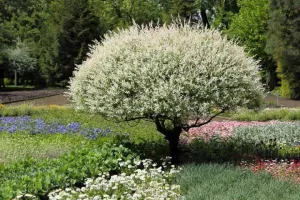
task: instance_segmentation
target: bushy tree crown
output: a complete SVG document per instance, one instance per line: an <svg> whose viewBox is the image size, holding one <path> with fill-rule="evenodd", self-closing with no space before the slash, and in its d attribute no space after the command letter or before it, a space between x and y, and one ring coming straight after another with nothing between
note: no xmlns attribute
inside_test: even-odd
<svg viewBox="0 0 300 200"><path fill-rule="evenodd" d="M245 105L251 102L259 100L262 96L262 88L259 78L257 61L247 56L242 47L222 36L218 31L206 29L188 24L173 24L161 26L141 26L135 25L127 29L107 34L104 40L92 46L88 59L77 67L71 80L68 95L78 109L86 109L91 112L126 120L143 118L171 120L175 124L185 124L187 120L210 116L216 108L222 111Z"/></svg>

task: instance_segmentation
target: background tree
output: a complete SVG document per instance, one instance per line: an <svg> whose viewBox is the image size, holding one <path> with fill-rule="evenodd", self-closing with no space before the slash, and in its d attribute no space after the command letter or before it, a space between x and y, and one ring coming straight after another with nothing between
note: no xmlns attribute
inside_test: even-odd
<svg viewBox="0 0 300 200"><path fill-rule="evenodd" d="M161 1L163 0L150 0L146 1L142 0L113 0L109 1L103 0L91 0L91 4L93 5L94 13L101 21L101 23L106 30L114 30L118 28L125 28L132 25L133 21L139 24L143 23L147 24L152 21L155 22L160 21L160 22L164 21L165 6L170 5L167 3L171 0Z"/></svg>
<svg viewBox="0 0 300 200"><path fill-rule="evenodd" d="M0 5L6 5L4 6L0 6L0 88L3 87L5 87L4 80L4 75L8 68L7 49L11 43L11 41L13 37L13 32L11 31L11 27L7 24L7 20L10 19L11 15L11 14L9 11L9 7L7 0L0 0Z"/></svg>
<svg viewBox="0 0 300 200"><path fill-rule="evenodd" d="M16 86L18 82L18 79L17 74L25 75L24 74L24 73L29 72L33 72L36 66L37 61L30 55L30 50L26 45L26 44L21 41L19 37L16 42L16 43L15 47L13 47L7 50L7 54L9 62L9 70L12 70L14 73L14 85Z"/></svg>
<svg viewBox="0 0 300 200"><path fill-rule="evenodd" d="M277 84L276 71L275 73L276 67L271 56L265 51L266 47L269 15L269 0L251 1L253 0L238 0L238 5L240 8L238 13L232 16L231 21L232 22L229 27L230 28L224 32L231 38L235 38L239 40L240 44L246 47L246 50L250 52L250 55L255 56L256 59L260 60L262 76L263 81L271 91Z"/></svg>
<svg viewBox="0 0 300 200"><path fill-rule="evenodd" d="M45 13L50 0L26 0L22 1L10 0L1 0L1 6L0 10L1 20L0 25L3 35L5 47L4 54L4 61L1 66L0 76L4 78L4 72L6 72L9 67L8 57L7 50L15 49L15 38L20 38L24 44L31 50L30 55L38 60L40 47L39 42L41 34L40 30L44 25ZM39 79L39 74L36 69L31 75L31 82L35 84L35 80Z"/></svg>
<svg viewBox="0 0 300 200"><path fill-rule="evenodd" d="M282 96L294 99L300 99L300 33L300 0L271 0L270 6L270 10L269 31L267 43L268 50L273 56L277 63L277 72L279 79L280 77L281 85L280 91Z"/></svg>
<svg viewBox="0 0 300 200"><path fill-rule="evenodd" d="M239 12L240 6L238 6L238 4L237 0L227 0L209 1L207 0L207 2L215 3L213 4L208 4L207 9L208 7L208 10L211 14L212 26L221 30L226 29L228 29L230 23L231 23L233 15Z"/></svg>
<svg viewBox="0 0 300 200"><path fill-rule="evenodd" d="M183 130L187 131L193 127L198 127L210 122L213 118L222 113L238 106L244 106L250 103L259 102L262 96L262 87L259 79L257 62L251 58L247 58L243 48L222 37L218 31L206 29L202 30L195 26L170 24L170 26L156 27L142 27L134 26L127 30L123 30L106 36L102 43L95 44L89 57L75 72L75 77L71 79L69 95L70 99L78 109L85 109L93 113L99 113L107 117L128 121L140 119L145 119L154 122L158 131L168 139L173 163L178 161L178 148L179 136ZM214 109L220 110L215 114Z"/></svg>
<svg viewBox="0 0 300 200"><path fill-rule="evenodd" d="M58 0L56 1L52 1L50 5L50 12L46 19L45 25L42 31L43 35L40 41L42 49L40 53L41 54L40 63L42 72L47 81L47 85L54 85L56 82L65 85L64 81L71 77L76 64L81 63L85 58L88 51L88 46L93 43L93 40L98 39L103 34L99 24L99 19L93 14L90 6L88 0L64 0L62 1Z"/></svg>

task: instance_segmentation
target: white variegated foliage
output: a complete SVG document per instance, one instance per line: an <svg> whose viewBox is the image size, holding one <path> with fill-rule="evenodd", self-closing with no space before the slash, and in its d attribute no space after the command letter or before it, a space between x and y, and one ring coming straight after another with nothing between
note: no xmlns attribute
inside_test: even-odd
<svg viewBox="0 0 300 200"><path fill-rule="evenodd" d="M218 31L205 29L187 24L180 25L172 24L161 27L146 26L142 27L135 25L127 29L106 35L103 41L93 46L87 60L77 67L71 80L68 95L70 99L75 105L77 109L84 109L110 117L122 117L131 118L159 114L169 119L184 122L193 117L206 116L215 108L233 108L247 104L262 97L262 86L259 79L258 70L258 62L247 55L242 47L222 36Z"/></svg>

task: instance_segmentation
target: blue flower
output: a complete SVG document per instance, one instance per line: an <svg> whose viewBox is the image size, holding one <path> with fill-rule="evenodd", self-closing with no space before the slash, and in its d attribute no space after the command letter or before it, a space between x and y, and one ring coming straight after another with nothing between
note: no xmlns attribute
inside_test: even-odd
<svg viewBox="0 0 300 200"><path fill-rule="evenodd" d="M72 134L80 134L90 139L95 139L101 136L106 136L114 132L110 128L106 129L103 129L95 127L85 128L81 128L81 125L77 122L70 122L69 124L65 125L56 122L48 123L43 120L39 118L37 119L33 119L28 116L21 116L19 117L0 117L0 131L8 131L9 133L13 133L17 131L21 132L25 132L33 134L51 134L56 133L67 134L65 133ZM117 136L120 133L116 133Z"/></svg>

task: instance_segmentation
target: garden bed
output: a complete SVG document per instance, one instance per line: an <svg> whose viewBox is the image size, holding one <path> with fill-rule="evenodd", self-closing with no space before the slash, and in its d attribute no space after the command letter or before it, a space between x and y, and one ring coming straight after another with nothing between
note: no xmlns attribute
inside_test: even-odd
<svg viewBox="0 0 300 200"><path fill-rule="evenodd" d="M169 162L164 159L168 153L168 146L162 135L156 131L154 124L141 120L139 124L135 122L117 123L111 120L106 120L99 115L93 115L83 112L76 112L70 107L54 105L44 106L23 105L19 106L4 106L0 108L0 153L0 184L0 199L62 199L142 199L149 198L156 199L160 198L173 200L186 199L192 200L207 199L281 199L298 200L300 195L299 160L300 150L298 144L300 136L298 122L284 122L273 119L267 122L247 121L214 121L199 128L193 128L187 133L183 133L181 139L181 146L189 150L180 156L185 157L182 169L165 164Z"/></svg>

